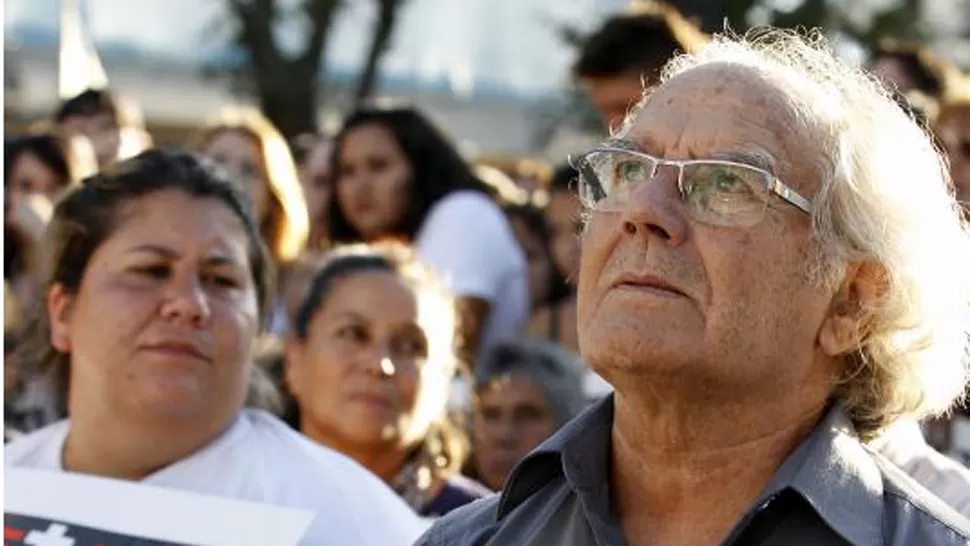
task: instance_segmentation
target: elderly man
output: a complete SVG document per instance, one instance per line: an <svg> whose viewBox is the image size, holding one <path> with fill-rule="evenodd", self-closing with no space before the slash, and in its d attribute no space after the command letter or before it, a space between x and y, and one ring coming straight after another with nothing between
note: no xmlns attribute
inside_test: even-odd
<svg viewBox="0 0 970 546"><path fill-rule="evenodd" d="M418 541L425 545L621 544L668 545L966 545L970 540L970 522L863 444L901 416L917 418L947 409L967 382L970 239L945 181L944 166L928 138L871 79L839 63L820 41L773 31L749 42L721 37L697 53L675 59L613 141L578 158L583 190L591 208L583 245L578 293L580 347L587 362L613 385L616 394L577 417L518 464L502 494L449 514Z"/></svg>

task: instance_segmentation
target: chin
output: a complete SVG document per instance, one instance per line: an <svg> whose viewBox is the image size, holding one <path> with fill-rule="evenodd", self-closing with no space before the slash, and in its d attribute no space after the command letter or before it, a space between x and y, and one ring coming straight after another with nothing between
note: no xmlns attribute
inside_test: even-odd
<svg viewBox="0 0 970 546"><path fill-rule="evenodd" d="M142 390L134 405L139 408L144 416L153 418L179 420L194 419L210 410L214 396L197 381L187 378L181 380L160 382L156 380L147 388Z"/></svg>
<svg viewBox="0 0 970 546"><path fill-rule="evenodd" d="M648 325L628 322L613 324L590 324L580 332L580 343L583 357L593 371L612 383L612 379L618 375L650 375L683 372L687 363L694 360L693 355L698 347L695 336L686 336L684 331L669 326L661 327L652 327Z"/></svg>

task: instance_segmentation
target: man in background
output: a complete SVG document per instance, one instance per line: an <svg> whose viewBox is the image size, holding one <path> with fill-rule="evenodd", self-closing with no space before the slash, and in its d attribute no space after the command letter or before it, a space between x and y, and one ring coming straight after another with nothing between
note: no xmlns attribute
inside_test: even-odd
<svg viewBox="0 0 970 546"><path fill-rule="evenodd" d="M645 1L633 3L625 12L610 18L597 30L589 36L572 70L574 77L578 79L593 104L602 117L603 127L608 131L619 126L630 107L640 99L643 89L657 83L661 67L676 54L692 51L708 41L708 37L674 8L661 2Z"/></svg>

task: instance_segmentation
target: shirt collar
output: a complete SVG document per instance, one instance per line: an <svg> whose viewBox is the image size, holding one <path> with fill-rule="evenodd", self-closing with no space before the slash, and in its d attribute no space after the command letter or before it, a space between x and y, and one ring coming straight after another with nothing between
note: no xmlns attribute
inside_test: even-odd
<svg viewBox="0 0 970 546"><path fill-rule="evenodd" d="M611 440L611 430L613 419L613 396L610 394L592 405L563 426L515 466L502 493L497 514L499 519L511 511L542 487L554 479L566 473L573 486L579 488L608 479L607 473ZM593 469L586 472L578 472L579 468Z"/></svg>
<svg viewBox="0 0 970 546"><path fill-rule="evenodd" d="M833 405L806 440L787 458L769 483L763 496L768 498L786 488L791 488L801 495L831 528L853 544L882 544L883 486L882 473L866 447L859 441L853 425L842 405L837 403Z"/></svg>
<svg viewBox="0 0 970 546"><path fill-rule="evenodd" d="M813 431L783 463L765 489L762 501L789 487L799 493L831 528L853 544L882 544L882 474L869 452L858 439L853 425L841 404L834 404ZM521 461L513 471L502 494L497 515L500 519L553 479L564 475L575 489L594 487L609 479L608 475L613 415L613 396L609 395L566 424ZM764 506L763 501L754 506Z"/></svg>

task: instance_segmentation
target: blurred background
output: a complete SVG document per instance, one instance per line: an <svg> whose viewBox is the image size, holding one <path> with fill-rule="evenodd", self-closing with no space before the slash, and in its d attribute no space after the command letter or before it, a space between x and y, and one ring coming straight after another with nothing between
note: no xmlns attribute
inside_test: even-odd
<svg viewBox="0 0 970 546"><path fill-rule="evenodd" d="M599 131L599 123L568 73L586 34L626 5L626 0L130 0L7 0L4 4L4 77L6 129L16 131L49 114L57 106L59 29L64 9L76 9L82 31L96 50L112 89L138 108L156 144L183 143L207 115L228 103L250 103L260 107L288 138L306 132L332 130L355 103L370 99L411 102L430 114L469 156L499 158L537 157L556 160ZM966 69L970 64L970 0L683 0L671 2L705 31L718 31L727 25L739 32L753 25L823 26L855 62L864 62L873 46L885 37L925 42L941 56Z"/></svg>

